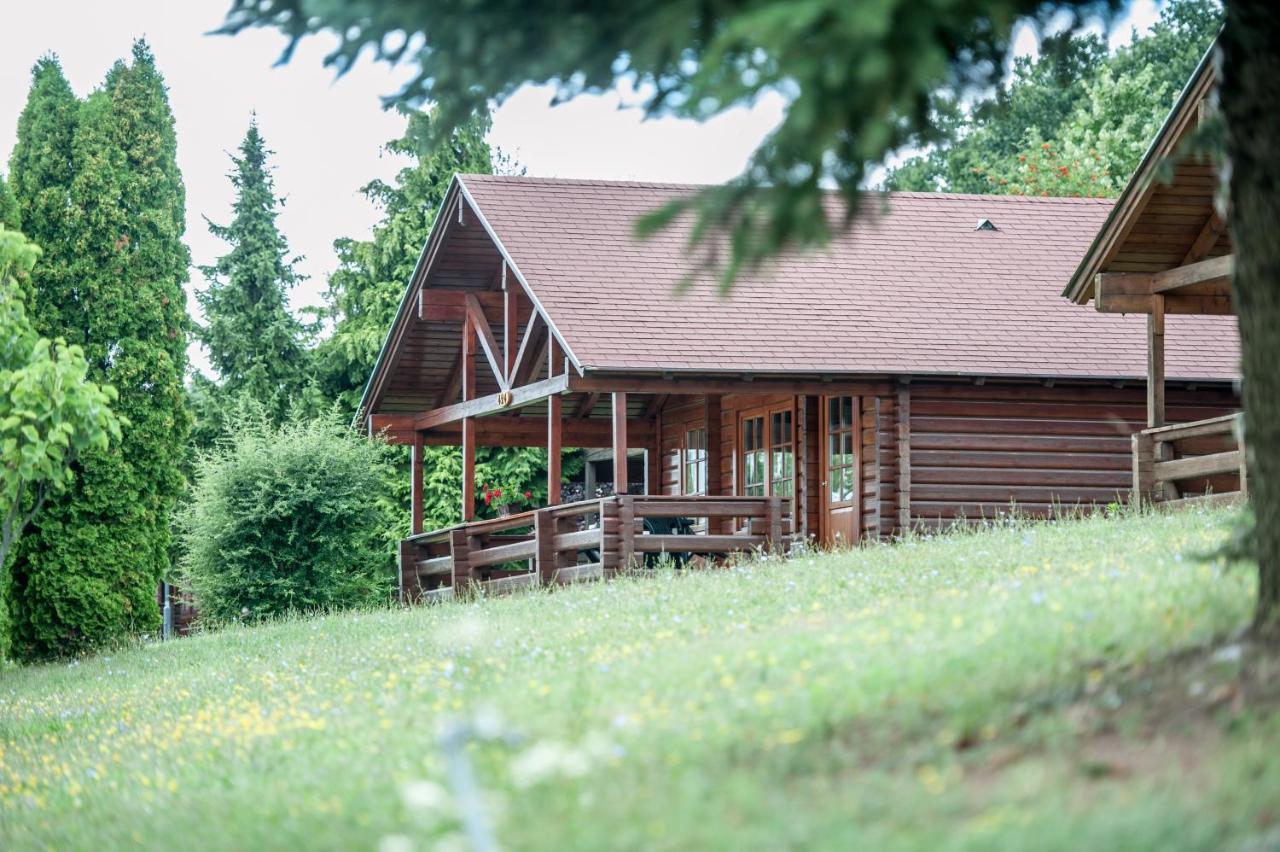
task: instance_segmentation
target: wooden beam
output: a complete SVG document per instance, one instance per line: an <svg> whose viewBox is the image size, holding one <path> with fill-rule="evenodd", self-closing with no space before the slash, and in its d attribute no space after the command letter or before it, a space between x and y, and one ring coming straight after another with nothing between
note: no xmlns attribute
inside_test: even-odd
<svg viewBox="0 0 1280 852"><path fill-rule="evenodd" d="M1200 261L1152 274L1152 294L1168 293L1192 286L1208 287L1213 286L1227 287L1234 270L1234 254Z"/></svg>
<svg viewBox="0 0 1280 852"><path fill-rule="evenodd" d="M651 420L658 416L669 398L669 394L654 394L645 410L643 417L647 420Z"/></svg>
<svg viewBox="0 0 1280 852"><path fill-rule="evenodd" d="M1216 244L1222 234L1226 229L1225 223L1215 210L1205 223L1182 262L1183 266L1203 260Z"/></svg>
<svg viewBox="0 0 1280 852"><path fill-rule="evenodd" d="M462 421L461 453L462 457L461 518L464 523L473 519L475 503L475 459L476 443L475 424L473 418L467 418Z"/></svg>
<svg viewBox="0 0 1280 852"><path fill-rule="evenodd" d="M1169 273L1102 273L1095 277L1095 307L1099 312L1151 314L1154 309L1153 297L1159 291L1164 297L1163 314L1230 315L1234 313L1227 284L1224 279L1215 277L1160 291L1156 290L1156 278ZM1205 262L1214 263L1220 259Z"/></svg>
<svg viewBox="0 0 1280 852"><path fill-rule="evenodd" d="M575 412L574 417L580 419L587 417L595 407L600 397L600 392L588 392L580 402Z"/></svg>
<svg viewBox="0 0 1280 852"><path fill-rule="evenodd" d="M547 327L540 314L535 312L530 317L511 368L510 384L514 386L527 383L536 372L541 362L548 336Z"/></svg>
<svg viewBox="0 0 1280 852"><path fill-rule="evenodd" d="M416 432L411 455L411 533L415 535L423 533L424 515L424 468L425 456L422 432Z"/></svg>
<svg viewBox="0 0 1280 852"><path fill-rule="evenodd" d="M414 415L414 429L426 430L471 417L481 417L515 409L537 402L552 395L565 392L568 384L568 376L562 375L479 398L467 398L460 402Z"/></svg>
<svg viewBox="0 0 1280 852"><path fill-rule="evenodd" d="M467 296L472 296L476 298L485 312L495 312L505 310L504 294L490 290L478 291L423 288L418 291L418 319L424 321L447 322L462 322L467 314ZM531 304L524 312L532 312Z"/></svg>
<svg viewBox="0 0 1280 852"><path fill-rule="evenodd" d="M518 354L516 338L519 332L519 286L511 286L504 273L503 328L504 376L507 388L511 386Z"/></svg>
<svg viewBox="0 0 1280 852"><path fill-rule="evenodd" d="M712 376L680 377L673 376L668 378L621 375L608 375L572 376L570 382L570 392L610 392L688 395L745 393L756 394L774 393L792 395L821 394L866 395L892 393L892 385L886 381L842 380L823 381L819 379L787 378L761 378L745 381L738 376L730 378L720 378Z"/></svg>
<svg viewBox="0 0 1280 852"><path fill-rule="evenodd" d="M615 494L626 494L627 478L627 449L628 445L627 426L627 396L625 392L616 392L612 392L612 406L614 489Z"/></svg>
<svg viewBox="0 0 1280 852"><path fill-rule="evenodd" d="M723 484L724 472L721 466L722 461L721 446L722 441L721 424L721 396L714 394L704 396L703 415L703 424L705 428L708 466L706 494L710 496L721 495L732 492L732 488L726 489Z"/></svg>
<svg viewBox="0 0 1280 852"><path fill-rule="evenodd" d="M507 380L506 371L499 358L499 350L487 318L475 294L467 294L466 299L468 318L471 326L475 332L493 373L500 387L505 390L510 389Z"/></svg>
<svg viewBox="0 0 1280 852"><path fill-rule="evenodd" d="M546 448L548 439L547 424L540 418L495 415L472 419L477 447L500 446ZM608 448L612 446L612 422L606 419L590 419L576 420L565 416L562 427L562 446ZM371 431L393 444L411 446L419 432L413 426L414 414L379 414L371 417ZM421 432L425 446L461 446L461 420ZM656 433L654 424L643 421L632 421L628 429L628 439L634 447L651 441Z"/></svg>
<svg viewBox="0 0 1280 852"><path fill-rule="evenodd" d="M463 333L459 358L459 381L464 402L475 398L476 390L474 347L475 339L471 326L471 320L469 316L463 325Z"/></svg>
<svg viewBox="0 0 1280 852"><path fill-rule="evenodd" d="M1148 427L1163 426L1165 421L1165 326L1164 305L1166 296L1156 294L1153 298L1153 311L1147 318L1148 332L1147 336L1148 346L1147 409Z"/></svg>
<svg viewBox="0 0 1280 852"><path fill-rule="evenodd" d="M548 397L547 434L547 467L548 505L556 505L560 503L562 471L562 436L563 426L562 405L563 399L559 394Z"/></svg>

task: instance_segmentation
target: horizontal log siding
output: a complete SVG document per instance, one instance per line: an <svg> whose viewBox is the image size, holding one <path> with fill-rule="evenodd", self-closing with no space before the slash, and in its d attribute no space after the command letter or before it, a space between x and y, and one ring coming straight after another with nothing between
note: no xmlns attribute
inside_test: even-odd
<svg viewBox="0 0 1280 852"><path fill-rule="evenodd" d="M702 396L672 396L663 408L660 415L661 425L661 454L659 480L659 494L677 495L682 493L683 474L681 453L685 431L703 426L704 414L704 400ZM714 469L714 459L710 459L709 475Z"/></svg>
<svg viewBox="0 0 1280 852"><path fill-rule="evenodd" d="M1012 500L1025 513L1043 517L1057 505L1105 503L1127 498L1131 483L1131 434L1145 425L1145 389L1140 385L1121 388L1106 385L1050 387L1039 384L979 386L956 383L940 384L914 383L909 386L909 472L910 518L916 526L935 526L958 518L979 519L1008 511ZM1236 410L1239 404L1228 388L1210 387L1193 390L1170 388L1167 393L1167 419L1172 423L1203 419ZM1188 452L1213 451L1209 446L1179 448Z"/></svg>
<svg viewBox="0 0 1280 852"><path fill-rule="evenodd" d="M875 540L892 536L897 528L898 515L897 504L899 487L898 470L896 403L893 397L862 396L861 402L862 498L861 509L863 538Z"/></svg>

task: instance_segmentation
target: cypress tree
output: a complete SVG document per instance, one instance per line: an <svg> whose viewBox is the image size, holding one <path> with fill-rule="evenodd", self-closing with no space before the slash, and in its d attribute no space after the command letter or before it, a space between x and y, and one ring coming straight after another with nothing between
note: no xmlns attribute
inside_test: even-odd
<svg viewBox="0 0 1280 852"><path fill-rule="evenodd" d="M43 511L23 542L12 573L11 602L15 653L32 660L90 649L159 626L154 586L168 565L170 509L184 482L180 471L189 424L182 387L188 326L183 289L190 257L181 240L184 227L184 190L175 160L176 138L165 86L146 43L136 42L130 63L116 63L103 86L83 103L73 137L65 264L74 289L56 332L83 346L95 380L108 382L120 391L115 411L128 420L119 447L85 454L74 487Z"/></svg>
<svg viewBox="0 0 1280 852"><path fill-rule="evenodd" d="M37 332L48 337L66 336L71 343L81 343L80 337L66 335L67 319L76 313L77 291L68 273L69 260L72 255L72 235L68 222L72 176L72 144L81 106L63 73L58 59L51 55L41 58L32 68L32 82L27 102L18 120L16 144L10 158L9 187L17 206L16 215L26 236L43 250L30 279L33 287L30 316Z"/></svg>
<svg viewBox="0 0 1280 852"><path fill-rule="evenodd" d="M227 406L240 396L252 399L277 423L283 420L304 389L307 377L306 329L289 311L286 292L298 281L286 240L277 227L277 209L283 202L275 194L268 160L270 153L253 119L239 149L239 156L232 155L233 171L229 176L237 192L233 220L226 227L209 222L210 231L230 245L230 250L212 265L200 267L210 286L197 293L207 323L195 330L222 382L213 388L198 379L192 396L199 402L196 445L208 445L220 430Z"/></svg>

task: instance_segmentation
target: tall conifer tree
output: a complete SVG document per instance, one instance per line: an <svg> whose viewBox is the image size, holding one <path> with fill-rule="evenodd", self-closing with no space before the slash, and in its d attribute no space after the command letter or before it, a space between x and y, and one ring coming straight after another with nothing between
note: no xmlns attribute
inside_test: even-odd
<svg viewBox="0 0 1280 852"><path fill-rule="evenodd" d="M208 444L218 432L228 404L238 397L250 397L279 423L302 393L307 381L306 328L289 312L287 292L298 280L285 238L275 221L282 200L275 196L267 149L255 121L251 122L237 156L232 155L233 169L230 178L237 192L233 219L229 225L208 224L212 233L229 244L231 249L212 265L200 267L210 286L197 293L207 323L195 332L209 352L210 362L217 372L221 383L214 387L198 376L195 397L198 401L197 444Z"/></svg>
<svg viewBox="0 0 1280 852"><path fill-rule="evenodd" d="M43 658L92 648L158 626L154 586L168 564L169 512L183 484L180 469L189 423L182 387L188 326L183 288L190 256L181 240L184 227L184 189L176 163L176 138L165 86L146 43L136 42L130 63L116 63L103 86L83 103L73 137L65 262L70 291L55 332L83 346L97 381L109 382L120 391L115 411L129 420L118 450L85 454L75 486L40 514L31 533L23 541L12 574L11 601L15 652L27 658Z"/></svg>
<svg viewBox="0 0 1280 852"><path fill-rule="evenodd" d="M3 174L0 174L0 225L10 230L20 230L20 214L17 200Z"/></svg>
<svg viewBox="0 0 1280 852"><path fill-rule="evenodd" d="M73 235L69 225L73 138L79 118L80 104L64 75L56 56L44 56L32 68L32 82L27 102L19 118L16 143L10 159L9 188L17 205L16 215L26 236L43 251L30 280L34 290L30 313L33 324L39 333L50 337L65 336L73 343L82 342L78 336L66 334L67 318L75 313L77 290L68 274L69 259L73 254Z"/></svg>

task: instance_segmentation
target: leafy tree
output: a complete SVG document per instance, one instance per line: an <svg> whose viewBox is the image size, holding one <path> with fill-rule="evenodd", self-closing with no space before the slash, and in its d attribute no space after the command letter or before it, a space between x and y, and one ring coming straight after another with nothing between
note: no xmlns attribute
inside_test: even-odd
<svg viewBox="0 0 1280 852"><path fill-rule="evenodd" d="M20 213L17 200L4 177L0 173L0 224L12 231L20 230Z"/></svg>
<svg viewBox="0 0 1280 852"><path fill-rule="evenodd" d="M341 40L326 62L343 70L367 50L382 61L413 61L418 69L399 97L435 101L438 139L449 133L479 106L505 98L529 81L555 81L560 99L611 86L623 76L653 85L645 110L703 119L775 90L790 97L786 115L738 178L678 202L643 220L641 232L653 232L687 208L694 212L693 245L713 230L728 237L728 253L718 272L723 285L783 249L820 245L855 213L868 168L909 144L934 143L943 137L933 93L947 89L959 104L1000 84L1011 50L1013 25L1026 19L1042 29L1063 11L1078 21L1083 14L1114 11L1120 0L989 0L982 2L891 0L873 4L820 0L799 5L788 0L714 4L659 0L639 6L625 3L566 4L557 0L476 0L462 15L450 4L403 0L233 0L223 30L231 34L256 25L278 28L291 38L286 60L299 39L325 29ZM1280 348L1280 245L1269 232L1280 217L1280 193L1271 149L1280 121L1280 19L1269 0L1227 0L1222 37L1222 97L1237 260L1233 286L1241 326L1246 420L1254 466L1250 496L1257 515L1260 592L1257 619L1259 630L1280 639L1280 374L1274 368ZM829 222L823 207L826 186L833 186L848 204L845 222ZM704 261L715 264L715 248L705 248Z"/></svg>
<svg viewBox="0 0 1280 852"><path fill-rule="evenodd" d="M120 423L108 406L116 397L114 389L87 380L88 366L79 347L38 337L28 318L17 279L30 273L40 252L19 233L0 226L0 591L8 588L8 564L15 542L52 494L65 490L73 478L73 464L86 449L105 450L111 440L121 439ZM7 652L8 620L4 598L0 594L0 659Z"/></svg>
<svg viewBox="0 0 1280 852"><path fill-rule="evenodd" d="M251 122L237 156L232 156L233 169L230 178L237 192L232 222L227 227L209 223L210 231L230 245L230 250L212 265L201 267L209 287L196 293L207 323L196 329L196 336L204 345L221 382L200 389L194 396L200 401L197 446L209 446L220 431L229 400L245 395L261 404L277 424L299 402L308 379L307 329L289 312L287 292L298 280L285 238L276 225L277 209L283 202L275 196L267 150L255 120ZM196 385L209 382L202 376L196 376Z"/></svg>
<svg viewBox="0 0 1280 852"><path fill-rule="evenodd" d="M394 470L387 445L365 439L346 426L346 418L337 413L275 426L268 412L248 400L229 415L233 427L217 450L200 456L192 499L181 514L184 585L193 591L200 617L215 623L248 617L256 619L285 613L371 604L389 599L394 579L391 533L395 525L389 498Z"/></svg>
<svg viewBox="0 0 1280 852"><path fill-rule="evenodd" d="M183 288L190 256L181 240L184 227L184 190L175 159L176 141L165 85L146 43L135 43L131 63L116 63L102 87L80 105L74 127L67 210L52 214L52 206L23 208L23 220L58 237L47 252L61 252L66 275L44 278L38 265L37 328L49 328L84 349L93 381L110 383L120 392L115 411L127 420L118 449L86 451L81 457L74 486L48 504L20 543L11 578L14 651L26 658L42 658L90 649L159 626L154 587L168 563L169 512L184 483L180 470L189 424L182 388L188 325ZM13 168L19 200L55 193L34 179L34 170ZM43 163L37 152L26 150L35 134L20 140L14 163Z"/></svg>

